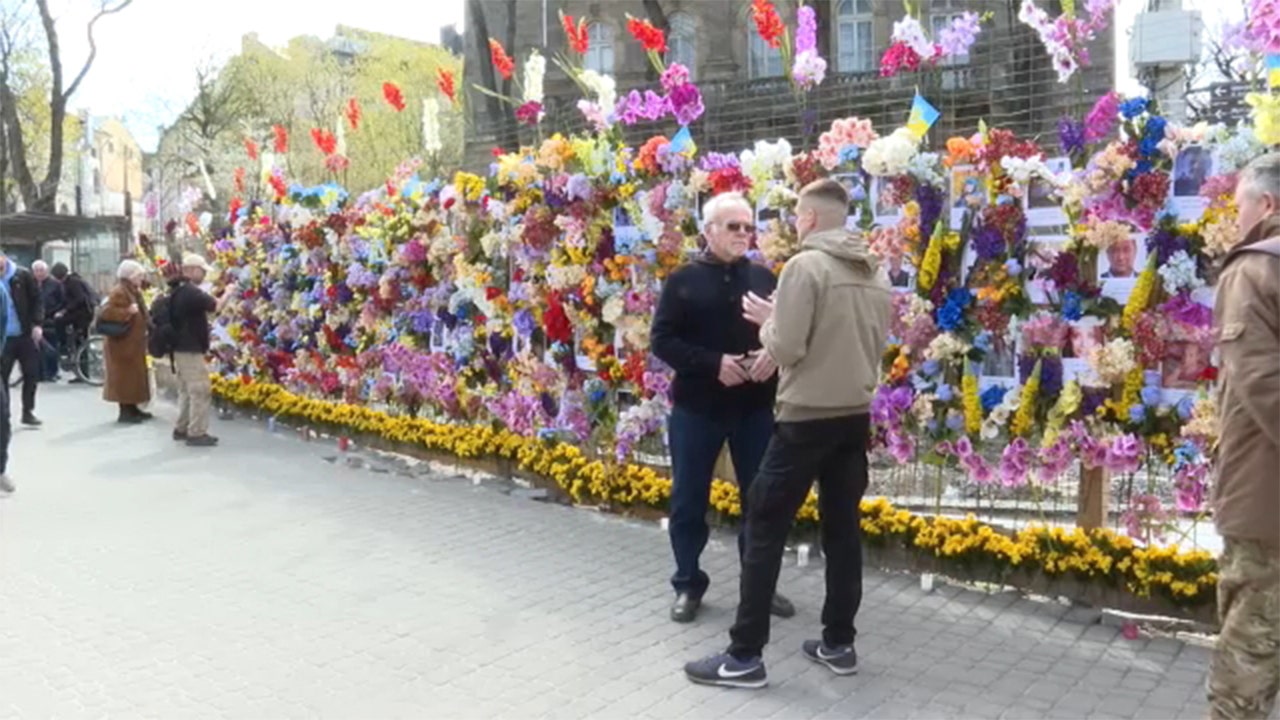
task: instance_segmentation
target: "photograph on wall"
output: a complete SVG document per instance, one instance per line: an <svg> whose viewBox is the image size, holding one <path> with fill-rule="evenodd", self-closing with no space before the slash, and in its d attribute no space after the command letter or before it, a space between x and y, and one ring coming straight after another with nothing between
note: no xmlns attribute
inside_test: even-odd
<svg viewBox="0 0 1280 720"><path fill-rule="evenodd" d="M965 165L952 168L950 176L949 201L951 224L952 228L959 229L963 223L964 215L967 209L976 211L986 206L988 199L984 176L975 166Z"/></svg>
<svg viewBox="0 0 1280 720"><path fill-rule="evenodd" d="M1161 366L1162 387L1176 390L1195 390L1198 386L1203 373L1210 365L1211 357L1209 352L1197 343L1185 342L1170 342Z"/></svg>
<svg viewBox="0 0 1280 720"><path fill-rule="evenodd" d="M1028 274L1031 278L1026 281L1025 288L1028 299L1034 304L1047 305L1053 301L1051 289L1048 283L1047 274L1069 238L1065 235L1036 237L1030 240L1027 255Z"/></svg>
<svg viewBox="0 0 1280 720"><path fill-rule="evenodd" d="M1061 205L1061 200L1056 196L1054 186L1049 182L1040 178L1033 178L1028 185L1024 198L1024 203L1028 225L1037 227L1062 225L1067 221ZM1050 158L1045 163L1049 170L1056 175L1070 170L1070 159L1065 157Z"/></svg>
<svg viewBox="0 0 1280 720"><path fill-rule="evenodd" d="M890 256L884 264L889 280L890 286L896 291L903 292L915 289L916 270L911 264L910 259L901 254Z"/></svg>
<svg viewBox="0 0 1280 720"><path fill-rule="evenodd" d="M994 343L991 349L985 355L980 366L980 376L986 378L1008 378L1012 379L1016 377L1016 348L1013 342L1002 337Z"/></svg>
<svg viewBox="0 0 1280 720"><path fill-rule="evenodd" d="M1139 275L1145 266L1146 260L1144 244L1138 235L1130 234L1127 238L1114 243L1098 255L1098 279L1104 296L1109 297L1123 304L1127 301Z"/></svg>
<svg viewBox="0 0 1280 720"><path fill-rule="evenodd" d="M1201 189L1206 179L1213 174L1213 167L1212 155L1209 149L1197 144L1183 148L1174 159L1171 202L1180 219L1187 221L1199 220L1208 204L1208 200L1200 196Z"/></svg>
<svg viewBox="0 0 1280 720"><path fill-rule="evenodd" d="M888 179L877 177L872 179L871 189L876 223L882 225L896 223L901 215L901 207L895 204Z"/></svg>
<svg viewBox="0 0 1280 720"><path fill-rule="evenodd" d="M1105 326L1102 320L1095 317L1087 317L1074 322L1070 323L1070 330L1067 343L1063 349L1063 357L1084 359L1088 357L1091 351L1105 343Z"/></svg>
<svg viewBox="0 0 1280 720"><path fill-rule="evenodd" d="M860 173L838 173L831 176L844 187L850 198L846 228L851 231L857 230L861 221L863 204L862 200L866 195L867 191L866 184L866 178Z"/></svg>

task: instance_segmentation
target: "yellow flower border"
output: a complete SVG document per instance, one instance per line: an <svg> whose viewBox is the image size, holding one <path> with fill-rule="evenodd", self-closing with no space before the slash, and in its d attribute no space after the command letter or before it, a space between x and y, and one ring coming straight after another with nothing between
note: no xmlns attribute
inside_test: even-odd
<svg viewBox="0 0 1280 720"><path fill-rule="evenodd" d="M1071 579L1126 591L1140 598L1160 597L1178 606L1197 607L1214 601L1218 568L1212 554L1202 550L1184 551L1176 547L1138 547L1129 538L1106 529L1089 531L1033 525L1011 535L973 518L924 517L895 507L882 497L863 500L861 526L868 545L894 545L931 559L944 569L997 580L1042 575L1050 579ZM297 395L275 384L212 376L214 394L232 404L255 408L275 416L372 435L392 442L450 454L462 459L500 458L512 461L522 470L555 483L576 502L602 502L627 507L665 508L671 495L671 481L649 466L614 463L588 457L580 448L566 443L527 437L488 426L465 426L391 414L366 407ZM709 504L723 516L736 517L742 513L736 484L714 480ZM818 521L817 496L811 491L796 517L801 524L812 525Z"/></svg>

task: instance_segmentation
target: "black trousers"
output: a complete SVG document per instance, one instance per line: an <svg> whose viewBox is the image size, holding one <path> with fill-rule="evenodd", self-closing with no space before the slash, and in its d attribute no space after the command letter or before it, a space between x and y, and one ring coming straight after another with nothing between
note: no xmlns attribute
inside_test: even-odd
<svg viewBox="0 0 1280 720"><path fill-rule="evenodd" d="M777 423L759 472L752 483L747 507L745 551L740 582L740 601L728 651L739 659L760 657L770 635L770 604L775 592L787 536L815 478L818 483L822 546L825 557L826 598L822 613L823 639L830 646L852 644L855 635L854 620L862 597L862 560L859 504L868 487L868 465L869 415L862 414L814 421Z"/></svg>
<svg viewBox="0 0 1280 720"><path fill-rule="evenodd" d="M29 333L7 338L0 359L0 371L4 385L8 388L15 361L19 364L23 375L22 388L22 411L24 416L34 412L36 392L41 375L41 360L39 348Z"/></svg>

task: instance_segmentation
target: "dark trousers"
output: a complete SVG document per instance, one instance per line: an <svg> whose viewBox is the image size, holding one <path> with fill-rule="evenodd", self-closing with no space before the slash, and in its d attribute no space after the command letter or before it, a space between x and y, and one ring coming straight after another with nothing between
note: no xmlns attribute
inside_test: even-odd
<svg viewBox="0 0 1280 720"><path fill-rule="evenodd" d="M7 338L3 352L0 356L0 373L3 377L3 383L8 387L15 362L19 363L23 374L22 389L22 411L24 416L34 412L37 386L40 380L41 366L40 352L35 341L29 333Z"/></svg>
<svg viewBox="0 0 1280 720"><path fill-rule="evenodd" d="M0 384L0 475L6 474L9 455L9 449L11 434L11 427L9 393L8 383Z"/></svg>
<svg viewBox="0 0 1280 720"><path fill-rule="evenodd" d="M759 472L751 486L748 505L744 510L746 521L746 544L740 584L740 602L731 632L730 653L741 659L759 657L769 637L771 600L774 594L787 538L795 517L816 477L818 481L822 547L825 555L826 598L822 613L824 641L830 646L852 644L855 634L854 621L862 596L862 563L859 504L868 486L868 463L869 416L865 414L813 421L777 423Z"/></svg>
<svg viewBox="0 0 1280 720"><path fill-rule="evenodd" d="M670 505L669 534L677 568L670 582L677 593L685 592L700 599L709 585L709 576L699 568L699 558L710 536L706 519L715 464L727 440L745 511L749 486L759 467L773 427L772 408L766 407L744 413L729 414L721 417L700 414L677 406L671 413L668 429L673 475L672 495ZM739 552L744 548L744 536L739 534Z"/></svg>
<svg viewBox="0 0 1280 720"><path fill-rule="evenodd" d="M63 345L62 334L57 326L46 326L44 330L43 341L40 345L41 373L41 381L53 381L58 377L60 368L60 356Z"/></svg>

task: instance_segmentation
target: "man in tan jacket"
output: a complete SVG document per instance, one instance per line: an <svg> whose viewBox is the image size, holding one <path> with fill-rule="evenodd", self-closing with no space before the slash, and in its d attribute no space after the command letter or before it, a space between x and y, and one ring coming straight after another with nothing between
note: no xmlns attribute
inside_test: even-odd
<svg viewBox="0 0 1280 720"><path fill-rule="evenodd" d="M868 486L869 409L878 381L878 372L891 314L891 285L861 236L844 230L849 199L842 184L820 179L802 190L797 207L797 230L802 242L801 252L786 263L773 300L749 295L744 301L744 315L759 326L762 345L780 367L777 421L758 474L749 488L739 605L728 651L686 664L686 676L695 683L759 689L768 683L761 654L769 636L769 614L788 534L814 480L818 479L823 548L826 559L826 599L822 614L823 638L802 643L805 656L841 675L856 673L854 618L861 602L862 578L859 503Z"/></svg>
<svg viewBox="0 0 1280 720"><path fill-rule="evenodd" d="M1215 301L1215 319L1219 334L1220 371L1218 391L1219 437L1213 505L1215 522L1225 544L1219 563L1218 609L1222 625L1211 663L1209 694L1213 719L1266 718L1272 712L1280 685L1280 153L1271 153L1254 160L1241 173L1236 194L1241 241L1222 260Z"/></svg>

